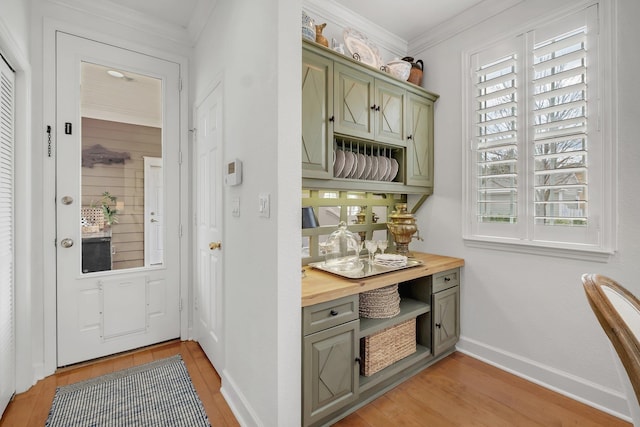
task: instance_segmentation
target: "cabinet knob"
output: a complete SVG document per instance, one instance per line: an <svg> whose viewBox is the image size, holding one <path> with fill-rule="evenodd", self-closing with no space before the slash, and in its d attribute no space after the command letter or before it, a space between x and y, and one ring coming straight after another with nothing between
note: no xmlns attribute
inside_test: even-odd
<svg viewBox="0 0 640 427"><path fill-rule="evenodd" d="M440 329L442 325L440 323L436 323L435 326Z"/></svg>
<svg viewBox="0 0 640 427"><path fill-rule="evenodd" d="M451 279L448 277L444 277L444 281L447 282L449 282Z"/></svg>
<svg viewBox="0 0 640 427"><path fill-rule="evenodd" d="M376 108L380 108L378 107L374 104L373 106L372 104L371 108L370 106L371 110L376 111Z"/></svg>
<svg viewBox="0 0 640 427"><path fill-rule="evenodd" d="M361 363L361 359L360 357L356 357L355 360L355 362L359 364Z"/></svg>
<svg viewBox="0 0 640 427"><path fill-rule="evenodd" d="M333 115L329 118L329 122L334 122L335 118Z"/></svg>
<svg viewBox="0 0 640 427"><path fill-rule="evenodd" d="M407 139L410 140L414 137L412 135L408 135Z"/></svg>
<svg viewBox="0 0 640 427"><path fill-rule="evenodd" d="M380 106L376 106L375 111L380 111Z"/></svg>
<svg viewBox="0 0 640 427"><path fill-rule="evenodd" d="M331 310L330 313L331 316L335 316L338 315L338 311L334 310Z"/></svg>

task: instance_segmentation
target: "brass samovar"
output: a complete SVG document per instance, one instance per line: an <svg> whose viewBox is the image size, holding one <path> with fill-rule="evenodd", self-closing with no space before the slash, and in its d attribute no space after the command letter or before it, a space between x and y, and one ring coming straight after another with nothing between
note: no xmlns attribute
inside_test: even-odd
<svg viewBox="0 0 640 427"><path fill-rule="evenodd" d="M408 246L412 239L414 234L418 231L415 219L413 215L407 211L407 203L399 203L395 205L396 209L389 217L389 221L387 222L387 226L394 238L397 253L402 255L409 256L413 255L409 251ZM417 238L421 240L418 236Z"/></svg>

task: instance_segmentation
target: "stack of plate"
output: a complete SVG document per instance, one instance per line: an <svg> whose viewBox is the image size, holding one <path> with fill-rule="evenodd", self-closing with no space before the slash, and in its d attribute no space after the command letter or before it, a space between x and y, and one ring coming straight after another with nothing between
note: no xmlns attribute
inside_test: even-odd
<svg viewBox="0 0 640 427"><path fill-rule="evenodd" d="M339 178L358 179L362 180L393 181L398 174L399 164L395 158L378 155L366 155L361 153L338 149L334 151L334 162L333 167L334 177Z"/></svg>
<svg viewBox="0 0 640 427"><path fill-rule="evenodd" d="M403 255L395 254L388 254L382 253L384 254L376 254L374 258L374 263L381 266L388 267L398 268L399 267L403 267L407 265L407 257Z"/></svg>

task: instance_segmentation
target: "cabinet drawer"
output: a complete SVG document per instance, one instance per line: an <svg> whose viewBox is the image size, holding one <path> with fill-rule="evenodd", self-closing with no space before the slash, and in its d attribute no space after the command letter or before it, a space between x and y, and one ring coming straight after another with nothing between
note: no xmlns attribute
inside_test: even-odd
<svg viewBox="0 0 640 427"><path fill-rule="evenodd" d="M354 320L358 319L359 315L358 300L359 302L358 294L326 302L303 308L302 318L303 324L303 335L307 335L338 325Z"/></svg>
<svg viewBox="0 0 640 427"><path fill-rule="evenodd" d="M460 269L454 269L439 273L433 275L432 286L433 286L432 293L436 293L449 288L460 285Z"/></svg>

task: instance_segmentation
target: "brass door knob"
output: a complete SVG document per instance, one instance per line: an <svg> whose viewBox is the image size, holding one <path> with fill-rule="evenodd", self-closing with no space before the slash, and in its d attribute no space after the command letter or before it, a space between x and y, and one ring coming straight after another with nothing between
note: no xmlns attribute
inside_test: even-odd
<svg viewBox="0 0 640 427"><path fill-rule="evenodd" d="M220 243L222 242L210 242L209 246L210 250L221 249L222 244Z"/></svg>

